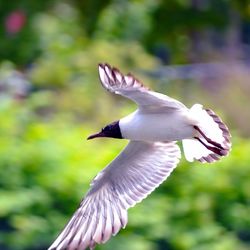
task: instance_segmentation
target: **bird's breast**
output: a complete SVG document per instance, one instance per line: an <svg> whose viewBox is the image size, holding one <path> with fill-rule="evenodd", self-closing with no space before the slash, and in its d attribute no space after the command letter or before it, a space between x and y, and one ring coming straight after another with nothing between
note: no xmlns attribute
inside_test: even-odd
<svg viewBox="0 0 250 250"><path fill-rule="evenodd" d="M168 112L160 114L144 114L137 111L128 116L121 119L119 124L123 138L132 140L153 141L171 141L180 140L193 137L194 129L188 118L188 113L186 110L184 111Z"/></svg>

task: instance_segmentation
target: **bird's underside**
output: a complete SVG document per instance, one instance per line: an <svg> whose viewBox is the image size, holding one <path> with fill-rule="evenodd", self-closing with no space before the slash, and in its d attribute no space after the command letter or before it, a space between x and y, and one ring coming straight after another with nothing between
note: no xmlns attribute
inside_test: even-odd
<svg viewBox="0 0 250 250"><path fill-rule="evenodd" d="M90 189L81 203L79 207L63 230L49 248L49 250L83 250L88 248L93 249L98 244L107 242L111 236L117 234L121 228L125 227L127 223L127 210L145 198L168 177L177 165L181 156L180 150L175 140L153 141L143 140L143 135L146 134L146 129L139 131L131 128L135 126L134 119L140 124L142 118L137 115L131 119L127 117L123 118L115 126L107 127L99 133L104 137L107 132L108 137L112 137L112 129L116 130L116 139L118 126L122 138L130 139L130 141L123 151L105 168L95 177L91 184ZM117 69L112 67L107 64L99 64L99 70L100 80L105 89L113 93L121 95L130 99L137 103L139 112L144 114L161 113L163 109L174 116L179 112L183 112L187 118L187 124L185 124L186 120L180 121L174 118L170 121L176 128L177 134L181 127L190 129L190 136L175 135L183 142L184 153L188 161L198 160L202 162L213 162L218 160L229 153L231 147L230 138L230 134L227 127L217 115L211 110L207 110L203 109L202 105L196 104L190 110L180 102L165 95L151 91L142 84L132 74L124 75ZM136 132L142 136L142 140L134 140ZM148 126L154 126L152 122L147 122ZM92 138L97 137L97 135L90 137Z"/></svg>

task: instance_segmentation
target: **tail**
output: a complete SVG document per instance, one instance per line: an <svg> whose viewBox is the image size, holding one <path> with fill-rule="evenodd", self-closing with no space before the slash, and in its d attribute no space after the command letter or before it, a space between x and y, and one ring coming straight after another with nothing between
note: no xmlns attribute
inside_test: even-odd
<svg viewBox="0 0 250 250"><path fill-rule="evenodd" d="M227 156L231 148L231 144L230 139L231 135L227 127L223 122L212 110L208 109L203 109L202 105L196 103L190 110L190 114L192 118L197 121L194 125L195 135L193 139L187 139L183 140L183 148L186 159L189 161L197 160L201 162L213 162L219 160L223 156Z"/></svg>

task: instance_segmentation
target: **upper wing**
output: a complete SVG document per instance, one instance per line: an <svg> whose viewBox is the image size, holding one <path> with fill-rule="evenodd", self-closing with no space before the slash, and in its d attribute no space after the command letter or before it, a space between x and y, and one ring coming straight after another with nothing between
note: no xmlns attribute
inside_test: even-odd
<svg viewBox="0 0 250 250"><path fill-rule="evenodd" d="M89 247L93 250L97 243L105 243L111 236L116 234L120 229L125 227L127 222L127 209L133 206L142 200L165 180L170 174L176 166L179 161L180 155L180 149L173 141L168 143L160 142L151 143L138 141L131 141L118 157L108 165L105 169L101 171L91 183L91 187L85 198L81 202L80 206L64 229L48 250L60 250L64 249L71 250L83 250Z"/></svg>
<svg viewBox="0 0 250 250"><path fill-rule="evenodd" d="M131 74L123 75L118 69L114 68L107 64L99 64L99 74L101 82L105 89L109 91L114 93L119 94L132 100L137 103L140 109L151 109L151 107L160 109L161 107L170 108L176 109L185 108L185 105L178 101L163 94L155 92L150 90L146 87L140 82Z"/></svg>

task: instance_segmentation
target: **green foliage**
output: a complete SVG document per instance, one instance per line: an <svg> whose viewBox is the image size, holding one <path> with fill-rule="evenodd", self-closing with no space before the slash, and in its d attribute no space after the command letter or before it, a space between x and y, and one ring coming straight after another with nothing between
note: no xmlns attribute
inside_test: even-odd
<svg viewBox="0 0 250 250"><path fill-rule="evenodd" d="M103 163L103 157L110 158L110 152L107 148L102 151L101 157L88 158L102 145L97 143L87 145L84 142L90 129L86 125L82 128L67 120L58 118L49 122L44 121L37 116L27 104L20 108L20 103L9 102L1 108L1 123L0 132L1 136L0 153L1 161L0 166L1 177L0 182L1 189L0 196L0 215L2 219L5 231L2 235L1 241L3 245L8 245L14 249L44 249L48 242L50 232L55 232L55 227L58 231L58 225L62 225L65 221L65 215L70 213L75 207L83 193L83 190L87 190L89 180L97 173Z"/></svg>
<svg viewBox="0 0 250 250"><path fill-rule="evenodd" d="M249 3L242 1L198 1L175 0L165 1L146 0L116 1L83 0L65 1L30 1L1 1L0 6L1 35L0 50L0 91L0 249L17 250L43 250L47 248L72 215L89 186L91 179L117 155L127 142L120 140L105 140L85 141L88 135L98 130L112 119L116 120L134 109L127 101L116 96L107 94L98 83L97 64L105 61L120 68L124 72L131 71L148 85L152 80L141 73L153 70L159 66L159 61L147 52L162 44L172 52L172 62L186 62L192 47L192 32L201 32L212 27L223 29L228 26L230 10L236 6L247 17L249 13ZM97 247L97 249L172 250L244 250L249 249L250 235L250 185L249 181L250 141L233 135L233 149L230 156L214 164L188 164L184 159L166 182L162 185L148 198L129 211L129 226L106 244ZM175 82L171 85L165 80L154 80L154 88L174 96L182 96L189 103L198 102L213 103L222 110L231 110L240 126L248 133L247 116L242 115L243 108L248 112L247 100L249 87L240 83L249 78L248 74L236 73L230 69L234 77L228 76L227 82L231 82L223 93L217 88L208 95L193 82ZM24 70L24 75L30 82L33 91L23 99L14 99L11 90L4 93L5 81L17 68ZM26 23L18 33L8 33L6 27L6 18L14 11L20 11L26 15ZM195 2L206 3L204 8L195 7ZM240 92L239 85L246 90Z"/></svg>
<svg viewBox="0 0 250 250"><path fill-rule="evenodd" d="M27 1L0 1L0 21L2 25L0 27L1 42L0 43L0 58L6 60L11 60L15 63L20 67L32 62L33 59L39 55L40 49L39 39L39 35L36 31L33 26L33 19L36 14L40 11L47 9L50 4L51 4L51 0L39 1L25 0ZM20 29L18 29L14 32L8 29L7 21L10 16L15 13L19 13L19 21L12 19L12 26L18 26L18 23L24 23L20 25Z"/></svg>
<svg viewBox="0 0 250 250"><path fill-rule="evenodd" d="M97 80L96 73L96 68L99 62L109 62L110 64L117 65L125 69L129 67L138 68L145 70L153 69L157 64L157 60L153 57L146 53L142 45L135 41L123 42L117 40L112 42L108 41L103 35L95 40L90 40L81 30L79 22L79 13L73 8L67 5L61 5L60 8L56 9L53 14L44 14L37 17L35 26L41 35L41 41L43 53L35 62L29 74L29 76L34 85L38 87L60 88L66 86L78 85L84 83L88 85L92 84L93 80Z"/></svg>
<svg viewBox="0 0 250 250"><path fill-rule="evenodd" d="M2 233L0 239L0 244L14 250L31 249L45 249L52 241L73 213L87 189L91 180L122 148L127 143L119 140L98 140L91 142L85 140L89 134L100 128L92 128L89 122L76 123L72 117L58 113L53 115L49 120L38 112L37 105L33 102L32 97L21 103L13 101L7 101L1 106L0 115L0 177L0 213ZM119 235L109 241L106 245L100 246L96 249L127 249L131 247L136 250L163 249L205 249L232 250L237 249L246 250L250 225L249 214L250 189L248 168L250 144L247 140L238 139L234 136L233 150L230 156L212 165L207 164L203 165L198 163L188 164L184 159L170 178L149 197L140 204L129 211L129 223L126 230L122 230Z"/></svg>

